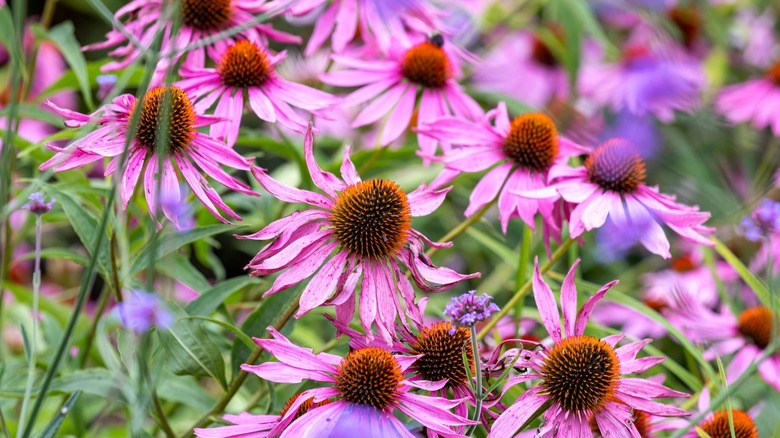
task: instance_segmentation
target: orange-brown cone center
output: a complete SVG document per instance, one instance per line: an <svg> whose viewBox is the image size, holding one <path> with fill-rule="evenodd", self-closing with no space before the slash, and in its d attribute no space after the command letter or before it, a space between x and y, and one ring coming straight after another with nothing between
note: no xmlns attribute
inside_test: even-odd
<svg viewBox="0 0 780 438"><path fill-rule="evenodd" d="M470 333L468 329L461 327L451 334L452 325L448 322L441 322L423 328L415 341L411 343L409 347L413 355L423 355L414 362L413 368L420 376L427 380L436 381L448 379L448 385L452 386L467 382L467 376L462 355L465 350L468 359L472 374L475 372L474 357L469 341Z"/></svg>
<svg viewBox="0 0 780 438"><path fill-rule="evenodd" d="M701 423L699 427L704 431L712 438L732 438L729 421L728 410L722 410L717 412L710 418ZM739 410L731 410L735 434L734 438L759 438L758 431L753 421L748 414Z"/></svg>
<svg viewBox="0 0 780 438"><path fill-rule="evenodd" d="M569 412L578 412L587 411L595 413L600 412L615 393L620 374L620 363L613 348L605 342L590 336L567 337L552 347L542 367L543 392L549 395L553 401L559 403L562 409Z"/></svg>
<svg viewBox="0 0 780 438"><path fill-rule="evenodd" d="M766 307L762 306L758 306L743 311L739 318L738 327L741 334L752 340L755 345L762 349L767 347L771 340L772 326L772 322L773 316L771 311Z"/></svg>
<svg viewBox="0 0 780 438"><path fill-rule="evenodd" d="M442 47L430 41L426 41L408 50L403 59L402 64L402 72L404 77L410 81L428 88L442 88L453 75L452 65Z"/></svg>
<svg viewBox="0 0 780 438"><path fill-rule="evenodd" d="M646 174L645 164L641 156L632 150L628 144L621 140L615 139L608 141L595 149L584 162L590 181L605 189L621 193L629 193L635 191L638 186L644 182Z"/></svg>
<svg viewBox="0 0 780 438"><path fill-rule="evenodd" d="M386 350L376 347L367 347L350 352L341 362L336 378L336 387L340 392L343 399L351 403L367 405L383 411L389 404L397 399L399 384L404 378L397 360Z"/></svg>
<svg viewBox="0 0 780 438"><path fill-rule="evenodd" d="M185 25L199 30L206 31L220 30L227 24L232 15L231 0L181 0L182 18Z"/></svg>
<svg viewBox="0 0 780 438"><path fill-rule="evenodd" d="M229 47L217 66L222 81L225 85L238 88L246 88L263 84L268 78L273 69L270 63L266 52L256 44L252 42L243 40Z"/></svg>
<svg viewBox="0 0 780 438"><path fill-rule="evenodd" d="M194 137L195 114L190 100L184 91L176 86L154 88L145 94L135 134L136 140L143 146L149 150L156 151L159 146L166 145L169 152L180 150L187 148ZM137 102L132 113L139 110Z"/></svg>
<svg viewBox="0 0 780 438"><path fill-rule="evenodd" d="M381 179L373 179L360 182L348 187L340 193L332 210L331 219L334 235L343 248L358 256L373 259L383 259L397 255L407 241L411 227L411 211L407 197L403 190L394 182Z"/></svg>
<svg viewBox="0 0 780 438"><path fill-rule="evenodd" d="M557 130L553 121L546 114L536 113L520 115L512 120L509 133L504 141L503 150L505 154L521 167L532 171L543 172L549 169L556 157L559 149Z"/></svg>

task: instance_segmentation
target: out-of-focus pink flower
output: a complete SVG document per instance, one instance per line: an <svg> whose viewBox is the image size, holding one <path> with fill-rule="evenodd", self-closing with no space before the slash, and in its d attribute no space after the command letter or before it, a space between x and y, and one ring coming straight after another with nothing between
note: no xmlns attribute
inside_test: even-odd
<svg viewBox="0 0 780 438"><path fill-rule="evenodd" d="M542 108L553 98L564 100L568 98L569 90L567 73L544 42L532 32L524 31L523 32L507 34L488 52L474 73L473 78L475 88L482 91L500 93L536 108Z"/></svg>
<svg viewBox="0 0 780 438"><path fill-rule="evenodd" d="M746 412L738 409L731 409L731 419L729 419L729 410L716 408L711 403L710 391L705 387L702 391L697 404L698 411L703 412L710 411L710 413L696 426L713 438L719 437L728 438L731 436L731 424L733 424L736 436L751 438L759 438L758 430L753 420L760 413L763 403L759 402ZM698 438L702 436L695 428L691 428L688 422L683 420L676 420L677 429L691 429L682 438Z"/></svg>
<svg viewBox="0 0 780 438"><path fill-rule="evenodd" d="M698 208L676 203L676 197L660 193L657 188L645 185L646 170L644 161L628 142L618 139L613 139L597 147L586 159L584 165L576 168L555 164L550 171L550 177L553 181L548 188L534 191L517 192L521 195L543 199L560 197L576 206L571 212L569 223L571 237L577 237L586 231L602 227L608 219L617 227L624 228L642 226L646 229L637 235L639 242L651 252L666 258L671 257L669 242L661 226L666 225L685 239L698 244L712 246L712 242L704 236L715 230L702 225L711 215L707 212L701 212Z"/></svg>
<svg viewBox="0 0 780 438"><path fill-rule="evenodd" d="M324 194L288 187L271 178L264 169L253 167L251 172L266 190L282 201L307 204L316 208L296 212L272 223L256 233L241 238L259 240L272 240L247 265L253 275L266 275L284 270L264 296L277 293L313 275L301 296L297 318L322 305L335 305L337 319L344 325L349 325L355 312L356 287L361 284L359 316L367 335L371 338L371 327L375 322L380 336L389 344L392 338L396 317L408 328L405 316L409 316L418 326L423 324L419 307L414 301L414 291L408 278L401 273L401 266L409 267L416 286L428 292L444 291L465 279L479 277L479 273L463 275L444 267L435 267L423 251L425 243L439 247L411 227L411 217L429 215L442 203L449 189L433 191L423 185L407 195L396 183L383 179L361 180L349 156L350 148L346 146L341 170L342 179L322 170L315 160L313 150L313 137L310 126L305 138L304 154L313 182Z"/></svg>
<svg viewBox="0 0 780 438"><path fill-rule="evenodd" d="M672 122L675 111L691 112L700 106L700 95L706 80L701 63L686 54L681 50L673 47L669 41L662 44L634 43L626 49L621 60L615 62L593 59L582 66L578 81L578 88L582 96L598 106L611 108L614 112L627 111L636 115L652 114L660 120L666 122Z"/></svg>
<svg viewBox="0 0 780 438"><path fill-rule="evenodd" d="M158 73L168 68L172 60L176 60L182 55L181 51L190 44L209 38L232 27L243 25L254 20L256 14L267 13L281 13L285 11L288 1L271 3L264 0L185 0L173 3L163 0L134 0L121 7L115 14L115 21L124 22L124 28L136 41L129 40L125 33L115 28L106 34L106 41L85 46L83 50L99 50L117 47L108 54L119 59L102 66L102 71L116 71L124 69L141 56L151 46L158 31L162 31L162 45L159 49L164 58L157 66ZM232 37L218 41L206 47L194 49L187 54L187 64L199 67L205 65L205 51L221 48L241 38L260 43L268 38L285 43L301 43L300 37L275 30L272 26L266 23L257 23ZM173 35L173 20L167 18L170 5L181 8L182 27Z"/></svg>
<svg viewBox="0 0 780 438"><path fill-rule="evenodd" d="M712 346L703 355L709 360L734 354L726 370L727 383L731 383L741 375L761 355L772 339L773 315L770 309L760 305L746 309L736 317L724 304L717 313L686 294L679 294L677 306L667 315L670 322L677 326L694 342L707 343ZM780 392L780 354L774 353L758 365L758 372L768 384Z"/></svg>
<svg viewBox="0 0 780 438"><path fill-rule="evenodd" d="M473 122L455 117L443 117L433 123L418 126L416 131L447 144L455 145L459 148L447 151L442 159L446 168L455 171L449 175L453 177L459 172L477 172L492 168L478 183L472 192L469 205L465 212L466 217L473 215L497 196L500 220L503 232L507 232L509 220L514 217L520 217L530 228L535 229L535 217L538 212L543 217L545 244L552 238L560 243L562 216L559 198L532 199L521 196L514 192L547 188L551 169L556 165L566 166L570 157L585 154L588 150L559 135L554 123L548 116L538 113L520 115L510 121L506 105L502 102L479 122Z"/></svg>
<svg viewBox="0 0 780 438"><path fill-rule="evenodd" d="M715 102L715 111L732 123L750 122L756 129L770 128L775 136L780 136L780 112L775 110L780 104L780 62L776 62L768 71L765 77L751 79L745 82L725 87L721 91Z"/></svg>
<svg viewBox="0 0 780 438"><path fill-rule="evenodd" d="M328 93L300 84L283 79L275 71L275 67L285 56L285 52L274 56L265 48L250 41L240 41L227 47L219 47L214 50L213 59L216 63L216 68L185 67L180 70L183 79L176 84L198 101L195 104L196 111L202 112L217 103L215 116L221 117L226 121L213 124L210 129L210 135L229 144L234 144L238 136L246 98L246 103L259 118L269 123L278 123L293 131L304 133L309 121L297 113L297 109L319 114L325 109L337 103L337 99Z"/></svg>
<svg viewBox="0 0 780 438"><path fill-rule="evenodd" d="M294 437L353 436L363 435L374 437L414 437L394 415L394 411L398 410L427 427L429 431L448 437L462 436L451 428L474 423L449 411L463 401L423 395L411 391L416 388L434 390L445 386L446 380L432 384L426 382L419 384L403 377L416 358L392 354L388 351L377 347L366 347L353 350L345 358L327 353L314 354L312 350L294 345L274 329L268 327L273 339L254 339L258 345L279 359L279 362L267 362L257 365L243 364L241 368L266 380L283 383L299 383L306 380L326 383L330 386L309 389L302 392L289 408L292 412L297 410L305 400L312 399L315 403L334 398L331 403L312 408L297 420L282 430L277 426L269 432L269 436Z"/></svg>
<svg viewBox="0 0 780 438"><path fill-rule="evenodd" d="M544 325L554 342L551 348L542 345L540 350L524 350L515 366L527 368L527 373L511 378L506 382L504 390L519 383L539 378L542 382L528 390L496 420L489 436L497 438L513 436L519 426L529 419L541 407L551 402L550 407L543 413L544 422L537 432L541 436L554 435L576 437L591 436L589 418L594 417L597 428L603 436L638 436L632 410L637 410L663 417L687 416L687 412L675 407L653 401L654 398L684 397L688 396L647 379L622 377L626 374L642 373L663 361L664 357L635 357L651 339L630 343L619 348L614 347L625 336L620 334L598 339L584 334L587 321L593 309L616 281L606 284L577 311L577 294L574 278L579 259L571 268L562 285L560 301L564 320L562 324L553 292L543 279L536 261L533 282L534 297Z"/></svg>
<svg viewBox="0 0 780 438"><path fill-rule="evenodd" d="M392 1L376 0L333 0L327 7L328 0L298 0L291 8L292 15L302 15L310 13L319 8L325 8L314 24L314 29L305 50L305 55L310 55L318 51L330 36L331 46L335 53L342 53L358 34L367 45L374 46L386 53L396 41L406 45L417 34L426 34L439 28L438 21L439 12L429 0L396 0Z"/></svg>
<svg viewBox="0 0 780 438"><path fill-rule="evenodd" d="M478 120L484 113L476 101L467 94L455 80L459 73L458 49L437 34L428 39L410 46L398 43L394 45L387 60L366 60L337 56L333 56L334 62L346 68L321 75L323 82L336 86L361 87L344 98L343 105L349 107L368 102L352 123L352 127L356 128L374 123L387 116L382 122L377 144L384 146L399 138L409 127L416 109L418 125L430 123L440 117L453 115L471 120ZM422 155L428 158L435 153L438 141L426 135L420 135L418 139ZM422 92L419 103L417 98L418 92ZM443 148L447 150L449 145L442 143Z"/></svg>
<svg viewBox="0 0 780 438"><path fill-rule="evenodd" d="M249 170L249 162L222 142L196 131L201 127L221 121L219 117L203 115L195 111L188 96L179 87L159 87L148 91L140 109L133 95L125 94L118 97L92 115L87 115L61 108L48 101L48 106L66 119L66 127L80 127L97 120L98 129L64 148L49 144L48 147L58 153L54 157L40 166L41 170L52 168L56 171L70 170L108 157L112 158L105 172L107 176L117 171L126 144L131 116L137 111L141 111L134 138L130 139L125 167L121 170L120 195L125 209L138 182L142 169L146 167L143 185L150 215L156 219L157 207L179 229L180 212L176 207L181 199L178 175L183 176L193 193L214 216L227 224L217 207L236 220L241 219L219 196L192 162L217 181L235 191L257 196L249 186L222 170L221 165L241 170ZM163 114L163 105L170 105L171 124L168 134L165 155L159 159L160 140L158 133ZM157 199L157 180L160 187L160 198L167 201L163 203ZM157 168L161 160L162 169Z"/></svg>
<svg viewBox="0 0 780 438"><path fill-rule="evenodd" d="M746 7L738 9L730 31L731 44L739 50L744 60L751 65L762 68L768 68L780 53L780 48L777 43L774 30L777 21L770 8L759 14L754 8Z"/></svg>

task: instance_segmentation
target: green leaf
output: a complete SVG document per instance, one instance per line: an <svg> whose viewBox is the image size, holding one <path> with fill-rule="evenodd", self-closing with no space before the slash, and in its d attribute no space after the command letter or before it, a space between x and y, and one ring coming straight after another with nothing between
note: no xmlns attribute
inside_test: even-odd
<svg viewBox="0 0 780 438"><path fill-rule="evenodd" d="M17 45L15 43L14 26L10 8L6 7L0 7L0 44L7 48L12 48Z"/></svg>
<svg viewBox="0 0 780 438"><path fill-rule="evenodd" d="M772 301L768 290L761 280L758 279L728 248L724 243L714 237L711 238L715 245L715 249L718 253L730 266L736 270L742 279L756 294L763 304L769 308L772 308Z"/></svg>
<svg viewBox="0 0 780 438"><path fill-rule="evenodd" d="M258 307L250 314L242 325L241 330L250 336L261 337L266 334L266 328L274 323L284 311L288 307L298 300L299 294L293 290L286 290L260 300ZM251 353L252 350L236 339L233 346L231 356L231 363L234 371L238 370L240 366ZM292 324L285 324L285 329L291 330Z"/></svg>
<svg viewBox="0 0 780 438"><path fill-rule="evenodd" d="M182 375L205 376L210 377L217 381L223 388L227 387L225 376L224 362L218 346L196 322L185 318L179 318L169 330L159 332L163 344L171 358L171 369L175 374Z"/></svg>
<svg viewBox="0 0 780 438"><path fill-rule="evenodd" d="M170 373L164 373L158 381L158 393L161 399L170 401L174 401L193 408L200 412L207 412L212 406L214 401L206 391L192 378L176 376Z"/></svg>
<svg viewBox="0 0 780 438"><path fill-rule="evenodd" d="M157 272L168 276L185 284L200 293L210 289L211 285L202 273L195 268L186 257L174 253L173 255L157 263L156 268Z"/></svg>
<svg viewBox="0 0 780 438"><path fill-rule="evenodd" d="M239 328L227 322L207 317L199 316L188 316L187 319L207 321L213 323L222 327L226 329L234 334L238 340L242 341L247 348L253 349L256 345L252 339L252 338L243 333Z"/></svg>
<svg viewBox="0 0 780 438"><path fill-rule="evenodd" d="M85 247L91 254L95 247L98 237L95 231L98 229L98 220L90 211L82 206L69 194L51 185L45 184L46 191L56 200L58 205L62 208L71 225ZM110 272L109 268L110 264L108 252L108 245L101 245L97 260L97 266L101 274L107 279ZM106 237L105 241L109 241Z"/></svg>
<svg viewBox="0 0 780 438"><path fill-rule="evenodd" d="M72 408L82 391L78 390L76 392L72 393L65 403L46 427L40 436L42 438L50 438L54 437L65 418Z"/></svg>
<svg viewBox="0 0 780 438"><path fill-rule="evenodd" d="M80 390L88 394L94 395L109 400L124 399L123 395L128 383L122 375L118 373L113 373L106 369L102 368L92 368L88 369L76 370L54 380L51 386L51 392L70 393Z"/></svg>
<svg viewBox="0 0 780 438"><path fill-rule="evenodd" d="M188 314L194 316L205 316L210 314L214 311L229 297L247 286L260 283L262 281L254 277L247 276L233 278L220 282L188 304L185 309Z"/></svg>
<svg viewBox="0 0 780 438"><path fill-rule="evenodd" d="M230 230L235 230L235 227L230 225L215 225L201 228L197 228L185 233L181 233L171 230L162 233L158 240L155 250L158 259L186 245L201 239L208 237ZM151 252L154 248L148 243L135 258L128 275L133 276L143 270L148 264Z"/></svg>
<svg viewBox="0 0 780 438"><path fill-rule="evenodd" d="M86 61L81 50L81 44L75 39L73 24L70 22L64 22L47 31L39 26L34 27L36 33L40 36L50 41L57 46L73 72L75 73L80 88L88 108L93 109L94 105L87 69ZM38 68L47 68L47 66L38 66Z"/></svg>

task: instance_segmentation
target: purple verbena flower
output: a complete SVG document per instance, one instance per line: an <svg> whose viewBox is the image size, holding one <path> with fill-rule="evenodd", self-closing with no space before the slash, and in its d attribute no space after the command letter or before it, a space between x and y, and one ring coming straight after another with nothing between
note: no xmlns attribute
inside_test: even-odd
<svg viewBox="0 0 780 438"><path fill-rule="evenodd" d="M48 202L45 202L43 193L36 192L29 195L29 202L23 205L22 208L29 211L34 214L41 215L50 211L55 202L54 198Z"/></svg>
<svg viewBox="0 0 780 438"><path fill-rule="evenodd" d="M494 303L489 301L493 298L485 294L477 296L475 290L473 290L452 299L446 306L444 313L452 318L454 327L464 326L471 327L478 322L487 319L494 313L499 311L499 307ZM454 334L455 327L450 331Z"/></svg>
<svg viewBox="0 0 780 438"><path fill-rule="evenodd" d="M758 207L752 211L750 215L743 218L741 222L742 232L747 239L753 241L758 241L772 233L780 232L780 203L769 199L764 199Z"/></svg>
<svg viewBox="0 0 780 438"><path fill-rule="evenodd" d="M126 328L138 334L143 333L154 327L165 329L171 326L174 321L173 316L157 294L140 290L132 290L116 308L122 325Z"/></svg>

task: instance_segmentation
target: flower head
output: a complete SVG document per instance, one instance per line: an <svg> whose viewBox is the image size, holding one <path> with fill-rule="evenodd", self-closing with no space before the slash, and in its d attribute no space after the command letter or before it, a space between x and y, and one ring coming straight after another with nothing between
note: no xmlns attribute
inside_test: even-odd
<svg viewBox="0 0 780 438"><path fill-rule="evenodd" d="M751 213L750 215L743 218L741 222L742 232L747 239L753 241L758 241L769 236L774 233L780 233L780 203L769 199L764 199Z"/></svg>
<svg viewBox="0 0 780 438"><path fill-rule="evenodd" d="M349 156L350 148L346 146L341 169L342 180L320 168L314 157L311 126L306 134L304 146L305 159L314 183L324 194L288 187L272 179L263 168L252 167L252 174L268 192L285 202L308 204L316 208L296 212L276 221L256 233L242 238L272 241L247 264L253 275L266 275L284 270L265 295L277 293L313 275L301 296L298 317L321 305L335 305L337 319L345 325L349 324L355 311L356 289L361 284L359 308L360 318L367 335L371 336L371 327L375 322L379 334L387 343L391 342L396 317L401 316L402 323L408 328L404 315L408 315L417 325L422 325L422 316L418 304L414 302L414 291L408 278L400 272L402 266L408 267L417 286L428 292L444 291L465 279L476 277L480 274L461 275L445 267L435 267L422 250L425 244L438 246L411 227L411 217L430 214L440 205L449 189L432 190L423 185L408 194L395 182L383 179L361 180Z"/></svg>
<svg viewBox="0 0 780 438"><path fill-rule="evenodd" d="M124 301L115 308L118 315L123 326L136 333L143 333L154 327L161 329L165 329L169 327L173 324L174 320L172 315L163 302L157 294L140 290L133 290L125 296Z"/></svg>
<svg viewBox="0 0 780 438"><path fill-rule="evenodd" d="M321 75L323 82L337 86L361 86L344 98L343 105L349 108L369 101L352 123L352 127L356 128L374 123L387 116L378 135L378 145L387 145L400 137L408 129L417 108L417 124L430 123L439 117L453 115L475 120L479 119L483 113L478 103L463 90L456 80L460 73L458 58L459 51L439 35L431 38L394 48L390 53L389 59L372 61L341 56L334 56L334 62L346 68ZM422 134L418 139L422 156L426 159L434 154L438 143L435 139ZM450 146L443 144L445 149Z"/></svg>
<svg viewBox="0 0 780 438"><path fill-rule="evenodd" d="M326 353L314 354L312 350L296 346L275 330L269 327L273 339L254 339L257 344L281 361L254 365L245 364L240 368L269 381L285 383L299 383L305 380L323 382L330 385L304 391L288 409L297 409L303 401L311 399L317 404L327 399L334 399L331 403L314 407L282 431L277 427L270 431L269 436L278 436L281 431L281 437L349 436L353 434L332 435L333 429L338 428L342 432L360 431L367 436L410 436L405 427L393 414L397 409L420 423L431 431L447 437L459 436L450 428L474 423L449 411L462 401L422 395L410 391L420 386L404 378L405 371L414 363L415 357L396 356L384 349L370 346L352 350L345 358ZM423 389L430 389L431 385L427 381ZM441 382L438 389L446 383Z"/></svg>
<svg viewBox="0 0 780 438"><path fill-rule="evenodd" d="M84 50L97 50L116 48L108 54L119 59L103 66L102 71L117 71L125 68L142 56L143 51L150 47L158 30L163 31L162 45L159 49L163 57L157 68L158 73L169 67L181 55L183 50L193 43L213 36L230 28L245 24L254 20L256 14L279 12L270 10L273 2L253 0L183 0L175 2L169 2L165 0L134 0L117 10L115 17L116 22L124 22L124 29L114 29L107 33L105 41L85 46ZM272 26L266 23L256 23L230 38L216 42L206 47L209 52L237 39L246 39L252 41L264 41L268 38L287 43L300 43L300 37L275 30ZM205 47L192 49L187 55L187 64L199 67L203 66L205 60ZM182 24L174 36L174 20L167 18L167 7L172 4L180 8Z"/></svg>
<svg viewBox="0 0 780 438"><path fill-rule="evenodd" d="M577 294L574 278L578 260L571 268L562 285L560 301L563 313L563 325L551 288L544 282L536 262L533 280L534 297L543 323L552 339L552 347L541 346L540 351L524 350L516 366L528 369L527 373L510 379L505 387L537 378L540 383L526 392L496 420L490 435L496 437L510 436L541 407L549 403L549 407L544 414L544 423L538 431L542 437L556 429L561 436L591 436L589 418L593 416L602 436L624 436L626 426L638 437L632 410L639 410L658 416L683 416L688 414L683 410L653 401L652 398L681 397L686 395L646 379L622 377L623 375L645 372L664 359L660 357L645 357L637 359L636 355L650 340L639 341L615 348L624 335L614 335L601 339L585 335L585 328L592 310L616 281L606 284L577 311Z"/></svg>
<svg viewBox="0 0 780 438"><path fill-rule="evenodd" d="M780 62L776 62L766 70L765 76L722 88L715 101L715 111L731 123L738 123L749 122L757 129L770 128L775 136L780 136L780 116L772 109L780 103Z"/></svg>
<svg viewBox="0 0 780 438"><path fill-rule="evenodd" d="M584 65L579 76L578 87L582 95L601 107L608 107L617 112L626 111L638 116L650 114L665 122L672 122L676 110L689 112L699 107L700 95L705 83L704 73L700 62L689 57L670 42L661 47L654 47L650 44L642 42L629 45L626 49L622 60L616 63L606 63L595 61Z"/></svg>
<svg viewBox="0 0 780 438"><path fill-rule="evenodd" d="M512 192L522 190L537 190L546 188L553 165L566 166L570 157L589 152L588 150L559 135L557 128L551 118L541 113L530 113L521 115L510 120L506 106L502 101L495 109L490 111L478 122L473 122L457 117L443 117L430 124L421 124L416 128L418 132L447 144L457 146L440 158L454 177L459 172L476 172L490 169L474 188L465 214L470 217L498 196L499 217L502 229L506 234L511 217L520 217L530 228L535 229L537 212L543 216L543 231L546 243L552 238L560 242L563 206L558 201L559 197L539 199L527 198Z"/></svg>
<svg viewBox="0 0 780 438"><path fill-rule="evenodd" d="M487 54L474 75L475 88L490 92L498 92L523 102L535 108L542 108L553 98L567 99L569 92L568 80L565 70L544 42L532 32L523 31L506 35ZM507 74L510 68L515 74ZM558 36L563 34L552 32Z"/></svg>
<svg viewBox="0 0 780 438"><path fill-rule="evenodd" d="M29 202L23 205L22 208L29 211L34 214L41 215L50 211L55 202L54 198L48 202L45 202L43 193L36 192L29 195Z"/></svg>
<svg viewBox="0 0 780 438"><path fill-rule="evenodd" d="M644 160L626 140L612 139L595 148L586 159L583 166L571 168L565 164L553 166L550 173L556 176L547 189L516 192L522 196L537 198L553 198L559 196L576 207L571 211L569 222L571 237L578 237L586 231L602 227L609 218L611 225L622 228L646 229L630 234L651 252L666 258L671 257L669 242L660 224L664 224L687 240L702 245L712 246L711 242L703 236L715 230L702 225L711 215L706 212L701 212L696 208L677 203L674 196L659 193L658 188L645 185L646 172Z"/></svg>
<svg viewBox="0 0 780 438"><path fill-rule="evenodd" d="M451 318L455 327L473 327L477 322L485 320L494 313L499 311L499 307L495 303L489 302L493 299L488 295L476 295L476 291L473 290L452 299L446 306L444 313ZM454 328L450 331L454 333Z"/></svg>
<svg viewBox="0 0 780 438"><path fill-rule="evenodd" d="M772 332L775 317L769 308L761 305L747 308L737 315L723 305L718 313L688 294L678 294L676 306L667 315L668 319L693 341L708 344L709 348L704 353L704 358L713 359L717 356L724 357L734 353L726 369L726 383L731 383L741 375L751 363L755 363L777 334ZM758 364L758 372L768 384L780 392L780 354L774 353Z"/></svg>
<svg viewBox="0 0 780 438"><path fill-rule="evenodd" d="M285 53L274 55L263 46L251 41L243 40L227 46L215 49L212 57L216 63L216 68L194 67L181 69L183 80L177 84L199 101L194 106L204 110L218 102L215 115L225 119L211 126L211 135L230 144L234 144L238 136L245 100L254 113L261 119L269 123L277 123L296 132L306 132L307 120L296 112L296 109L316 113L336 103L336 99L329 94L310 87L285 80L276 73L275 66L285 58Z"/></svg>
<svg viewBox="0 0 780 438"><path fill-rule="evenodd" d="M48 147L58 153L54 157L40 166L42 170L52 168L56 171L71 170L107 157L112 158L105 171L106 176L120 170L120 197L126 209L144 168L143 187L150 215L156 219L158 208L178 229L182 228L178 221L181 216L178 210L182 196L179 186L179 174L183 177L195 195L214 216L227 223L219 212L218 208L236 220L241 219L220 197L195 166L226 187L242 193L256 195L249 186L225 172L220 165L240 170L249 170L249 162L224 143L197 131L201 127L216 123L220 118L200 114L193 106L187 94L176 86L154 88L147 91L141 103L129 94L121 95L92 115L87 115L61 108L48 101L47 106L65 118L67 127L80 127L95 121L99 128L64 148L49 143ZM134 134L130 135L130 121L136 113L139 121ZM167 112L171 120L162 119ZM129 152L124 153L127 144ZM123 154L127 159L122 162Z"/></svg>

